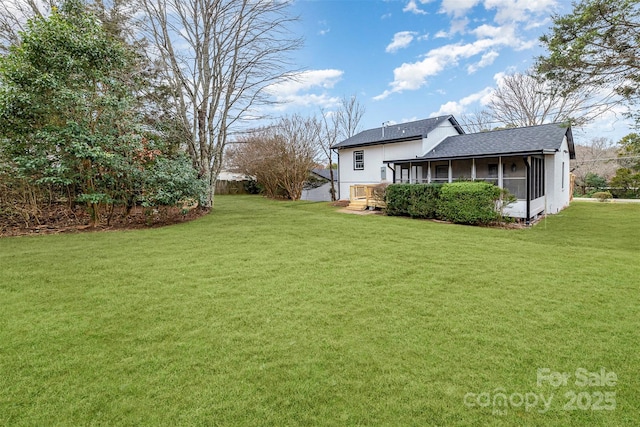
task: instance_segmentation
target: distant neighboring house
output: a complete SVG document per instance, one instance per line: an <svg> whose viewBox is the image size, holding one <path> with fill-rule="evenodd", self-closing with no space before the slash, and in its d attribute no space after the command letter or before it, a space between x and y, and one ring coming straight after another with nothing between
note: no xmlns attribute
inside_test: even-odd
<svg viewBox="0 0 640 427"><path fill-rule="evenodd" d="M331 201L331 183L330 169L314 168L309 173L322 184L318 186L306 186L304 187L301 199L311 201ZM334 182L337 193L338 189L338 170L334 168L333 175Z"/></svg>
<svg viewBox="0 0 640 427"><path fill-rule="evenodd" d="M571 128L558 124L551 124L470 134L466 134L453 116L443 116L423 120L366 130L333 146L338 153L340 178L339 183L339 199L353 199L359 187L383 183L445 183L463 179L488 181L508 190L519 199L505 210L507 215L528 220L544 213L554 214L568 206L571 196L569 162L576 157Z"/></svg>

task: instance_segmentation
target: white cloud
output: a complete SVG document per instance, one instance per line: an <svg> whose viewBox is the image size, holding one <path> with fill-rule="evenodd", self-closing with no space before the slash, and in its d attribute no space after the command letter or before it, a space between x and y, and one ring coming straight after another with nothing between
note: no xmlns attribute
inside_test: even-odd
<svg viewBox="0 0 640 427"><path fill-rule="evenodd" d="M465 33L467 25L469 24L469 20L467 18L463 18L461 19L457 19L452 21L451 24L450 35L453 35L458 33L463 34Z"/></svg>
<svg viewBox="0 0 640 427"><path fill-rule="evenodd" d="M420 9L417 3L417 1L418 1L422 4L425 4L430 2L431 0L410 0L407 4L403 9L403 12L410 12L416 14L426 15L428 13L424 11L425 10Z"/></svg>
<svg viewBox="0 0 640 427"><path fill-rule="evenodd" d="M445 115L462 115L468 106L475 103L480 103L480 105L487 105L494 90L492 87L486 87L485 89L465 97L458 101L451 101L443 104L437 112L431 114L430 117L435 117Z"/></svg>
<svg viewBox="0 0 640 427"><path fill-rule="evenodd" d="M528 0L484 0L484 6L486 10L495 9L496 13L494 20L498 23L517 22L524 22L530 19L531 15L537 15L542 14L548 16L550 11L552 11L557 4L556 0L538 0L534 1Z"/></svg>
<svg viewBox="0 0 640 427"><path fill-rule="evenodd" d="M535 21L535 20L530 22L525 26L525 30L530 30L542 27L547 25L551 22L551 18L548 17L544 19L539 21Z"/></svg>
<svg viewBox="0 0 640 427"><path fill-rule="evenodd" d="M626 107L615 107L605 112L594 121L587 125L580 128L573 128L573 132L576 143L585 143L595 136L599 136L608 138L616 142L626 135L634 131L634 125L633 120L626 117L625 114L627 111Z"/></svg>
<svg viewBox="0 0 640 427"><path fill-rule="evenodd" d="M503 45L518 50L522 50L530 48L531 41L525 41L518 37L515 24L508 24L500 26L495 26L484 24L470 31L474 35L479 39L492 39L499 45Z"/></svg>
<svg viewBox="0 0 640 427"><path fill-rule="evenodd" d="M493 78L497 86L501 85L503 82L506 76L513 74L517 71L516 67L512 66L510 67L509 67L505 70L494 74Z"/></svg>
<svg viewBox="0 0 640 427"><path fill-rule="evenodd" d="M436 34L436 38L450 38L458 34L465 34L467 25L469 24L469 20L466 18L459 19L455 19L451 21L450 28L449 32L442 30Z"/></svg>
<svg viewBox="0 0 640 427"><path fill-rule="evenodd" d="M386 52L392 53L397 51L400 49L408 47L410 43L414 40L414 38L417 33L409 31L403 31L395 34L392 41L386 48Z"/></svg>
<svg viewBox="0 0 640 427"><path fill-rule="evenodd" d="M321 28L318 32L318 35L324 36L330 32L330 28L326 20L321 20L323 21L319 21L318 24Z"/></svg>
<svg viewBox="0 0 640 427"><path fill-rule="evenodd" d="M499 53L495 49L482 55L481 60L474 64L468 66L467 70L469 74L473 74L478 70L485 67L492 65L495 60L499 57Z"/></svg>
<svg viewBox="0 0 640 427"><path fill-rule="evenodd" d="M447 32L443 30L439 30L434 36L434 38L448 38L449 36L448 32Z"/></svg>
<svg viewBox="0 0 640 427"><path fill-rule="evenodd" d="M420 120L420 118L416 116L413 116L409 118L402 118L400 123L406 123L413 122L419 120ZM396 124L398 123L393 123Z"/></svg>
<svg viewBox="0 0 640 427"><path fill-rule="evenodd" d="M334 87L336 83L340 80L344 72L342 70L330 69L322 70L311 70L300 73L294 79L276 84L270 86L267 90L274 98L278 103L283 104L302 106L311 106L316 105L324 107L330 107L336 105L339 101L339 97L334 97L329 95L326 90Z"/></svg>
<svg viewBox="0 0 640 427"><path fill-rule="evenodd" d="M427 78L437 75L448 67L457 65L461 59L467 59L491 50L496 47L503 46L514 41L499 39L481 39L472 43L464 44L460 43L447 45L434 49L427 53L426 57L420 61L412 63L404 63L394 70L394 80L390 83L391 89L386 90L381 94L373 98L377 101L387 97L391 94L401 92L407 90L417 90L426 84Z"/></svg>
<svg viewBox="0 0 640 427"><path fill-rule="evenodd" d="M439 47L428 52L415 62L401 64L394 69L394 77L387 89L373 99L383 99L394 93L419 89L427 84L429 78L436 76L447 69L459 66L462 61L469 75L484 67L491 66L505 48L517 51L527 50L536 46L537 40L524 37L520 30L525 31L523 21L534 27L538 26L543 16L545 20L557 4L557 0L442 0L441 12L452 17L449 31L438 31L433 38L451 38L458 34L469 34L476 37L475 41L461 41ZM470 19L465 15L472 9L481 5L487 11L495 11L492 24L482 24L469 30ZM411 0L405 8L412 11L419 6L418 1L423 5L427 0Z"/></svg>
<svg viewBox="0 0 640 427"><path fill-rule="evenodd" d="M443 0L442 3L441 12L449 14L458 17L462 16L468 11L477 5L481 0Z"/></svg>

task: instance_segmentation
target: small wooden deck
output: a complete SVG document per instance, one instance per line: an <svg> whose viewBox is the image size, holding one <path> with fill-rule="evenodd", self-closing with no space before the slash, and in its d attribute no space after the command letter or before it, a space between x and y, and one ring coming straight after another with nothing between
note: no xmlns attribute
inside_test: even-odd
<svg viewBox="0 0 640 427"><path fill-rule="evenodd" d="M345 209L357 211L362 211L371 208L382 208L386 207L386 203L384 201L382 187L379 185L356 185L350 186L350 203Z"/></svg>

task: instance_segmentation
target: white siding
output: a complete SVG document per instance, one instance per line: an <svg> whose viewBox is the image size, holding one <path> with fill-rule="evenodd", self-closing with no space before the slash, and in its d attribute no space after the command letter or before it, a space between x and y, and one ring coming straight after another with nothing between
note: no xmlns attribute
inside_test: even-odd
<svg viewBox="0 0 640 427"><path fill-rule="evenodd" d="M449 120L446 120L428 134L426 138L423 138L422 151L419 155L423 156L429 152L446 138L450 136L458 135L459 133Z"/></svg>
<svg viewBox="0 0 640 427"><path fill-rule="evenodd" d="M386 182L391 183L393 179L393 172L383 161L407 159L423 156L448 136L460 134L450 122L446 120L429 133L428 137L405 142L383 144L361 147L340 149L338 153L339 157L339 171L340 175L339 194L339 199L349 199L349 186L359 184L376 184L381 183L381 168L386 167ZM354 170L353 157L353 151L364 151L364 170Z"/></svg>
<svg viewBox="0 0 640 427"><path fill-rule="evenodd" d="M545 210L545 197L544 196L538 198L531 201L530 208L530 213L532 217L544 212Z"/></svg>
<svg viewBox="0 0 640 427"><path fill-rule="evenodd" d="M526 201L520 200L511 204L504 209L504 214L511 217L516 218L526 218Z"/></svg>
<svg viewBox="0 0 640 427"><path fill-rule="evenodd" d="M570 199L570 187L569 176L570 158L568 150L568 144L565 137L559 151L552 155L545 156L547 207L547 214L555 214L569 205Z"/></svg>
<svg viewBox="0 0 640 427"><path fill-rule="evenodd" d="M349 199L349 189L351 185L362 184L377 184L382 182L381 177L381 168L386 168L386 182L391 183L393 179L393 171L382 161L389 160L405 159L418 156L421 148L421 140L415 140L406 142L377 145L343 149L339 150L339 174L340 178L339 199ZM364 169L360 170L354 170L353 156L355 151L363 151L364 155Z"/></svg>

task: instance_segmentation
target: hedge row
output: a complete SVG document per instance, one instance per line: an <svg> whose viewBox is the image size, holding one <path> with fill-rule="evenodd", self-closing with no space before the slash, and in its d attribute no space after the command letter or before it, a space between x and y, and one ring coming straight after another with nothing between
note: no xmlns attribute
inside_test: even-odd
<svg viewBox="0 0 640 427"><path fill-rule="evenodd" d="M442 184L392 184L387 187L385 192L386 210L387 215L398 216L410 216L414 218L427 218L431 219L436 218L437 202L439 200Z"/></svg>
<svg viewBox="0 0 640 427"><path fill-rule="evenodd" d="M394 216L409 216L413 218L440 219L462 224L487 224L499 220L502 216L497 203L501 198L509 197L500 188L492 184L484 182L457 182L445 184L392 184L387 187L385 196L386 206L386 214Z"/></svg>

